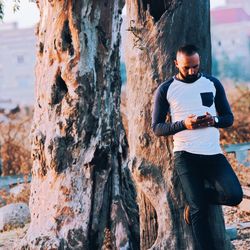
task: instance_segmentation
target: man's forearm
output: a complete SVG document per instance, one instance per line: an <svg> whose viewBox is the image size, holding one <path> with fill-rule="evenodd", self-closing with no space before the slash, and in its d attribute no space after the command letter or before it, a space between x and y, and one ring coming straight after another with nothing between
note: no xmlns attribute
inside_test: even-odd
<svg viewBox="0 0 250 250"><path fill-rule="evenodd" d="M173 135L177 133L178 132L182 131L186 129L184 122L185 121L176 121L178 122L170 123L163 123L153 124L152 127L155 134L155 135L160 136L164 136Z"/></svg>
<svg viewBox="0 0 250 250"><path fill-rule="evenodd" d="M216 116L218 117L218 123L214 125L215 127L220 128L225 128L229 127L233 124L234 120L234 117L232 113L229 114L220 116Z"/></svg>

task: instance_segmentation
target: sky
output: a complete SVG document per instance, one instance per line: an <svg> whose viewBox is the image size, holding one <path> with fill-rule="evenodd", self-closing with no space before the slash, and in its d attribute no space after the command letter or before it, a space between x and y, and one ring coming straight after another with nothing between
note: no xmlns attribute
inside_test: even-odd
<svg viewBox="0 0 250 250"><path fill-rule="evenodd" d="M20 3L20 10L14 13L13 10L13 0L4 0L4 16L3 21L4 23L13 22L18 22L18 26L21 27L29 27L33 26L38 22L39 18L39 12L36 3L32 2L29 0L21 0Z"/></svg>
<svg viewBox="0 0 250 250"><path fill-rule="evenodd" d="M5 8L5 13L3 21L4 23L11 22L18 22L19 27L29 27L33 26L38 22L39 18L39 12L37 7L35 3L30 1L31 0L21 0L20 6L20 10L14 13L13 12L13 0L4 0ZM225 2L225 0L210 0L210 2L211 8L215 8L215 7L223 5Z"/></svg>

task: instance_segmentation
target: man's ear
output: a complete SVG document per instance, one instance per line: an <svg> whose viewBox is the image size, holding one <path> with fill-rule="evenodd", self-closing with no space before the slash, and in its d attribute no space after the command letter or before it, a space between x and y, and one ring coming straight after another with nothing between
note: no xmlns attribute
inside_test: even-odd
<svg viewBox="0 0 250 250"><path fill-rule="evenodd" d="M174 61L176 68L178 68L178 62L179 61L175 60Z"/></svg>

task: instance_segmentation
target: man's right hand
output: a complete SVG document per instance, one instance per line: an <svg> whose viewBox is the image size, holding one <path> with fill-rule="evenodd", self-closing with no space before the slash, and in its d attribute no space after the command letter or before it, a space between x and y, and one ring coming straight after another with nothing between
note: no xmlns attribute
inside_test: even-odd
<svg viewBox="0 0 250 250"><path fill-rule="evenodd" d="M192 114L188 115L188 116L184 121L185 127L190 130L191 130L199 128L204 128L209 127L214 125L214 121L212 116L207 111L206 114L199 119L197 119L198 117L196 115Z"/></svg>
<svg viewBox="0 0 250 250"><path fill-rule="evenodd" d="M196 115L192 114L190 114L184 121L185 126L188 130L192 130L198 128L197 117Z"/></svg>

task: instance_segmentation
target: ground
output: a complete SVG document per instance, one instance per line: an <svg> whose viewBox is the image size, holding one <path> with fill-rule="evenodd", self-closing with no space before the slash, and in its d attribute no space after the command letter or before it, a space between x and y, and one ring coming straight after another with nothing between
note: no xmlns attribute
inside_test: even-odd
<svg viewBox="0 0 250 250"><path fill-rule="evenodd" d="M232 225L232 226L237 228L237 239L232 241L235 250L249 250L250 248L250 212L245 212L239 209L239 207L232 207L224 206L223 208L225 221L226 225Z"/></svg>
<svg viewBox="0 0 250 250"><path fill-rule="evenodd" d="M250 250L250 213L243 212L237 207L223 207L223 209L225 217L225 223L228 225L232 225L236 227L237 229L237 239L232 241L232 242L234 246L234 250ZM8 250L12 249L15 240L17 240L23 237L27 229L29 224L26 224L24 228L21 228L5 232L0 233L0 249L3 250ZM242 228L242 221L247 226L246 228ZM249 222L248 224L245 223Z"/></svg>
<svg viewBox="0 0 250 250"><path fill-rule="evenodd" d="M26 231L28 228L29 224L27 224L22 228L20 228L9 231L4 232L0 233L0 249L3 250L8 250L13 249L13 245L16 240L20 239L24 236Z"/></svg>

